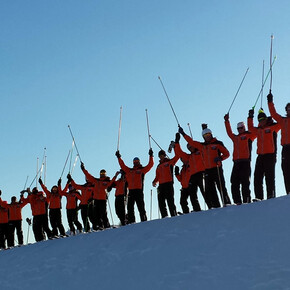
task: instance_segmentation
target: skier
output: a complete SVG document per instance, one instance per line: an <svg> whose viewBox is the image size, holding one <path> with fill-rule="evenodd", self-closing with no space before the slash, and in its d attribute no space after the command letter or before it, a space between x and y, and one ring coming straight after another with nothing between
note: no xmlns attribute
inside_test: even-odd
<svg viewBox="0 0 290 290"><path fill-rule="evenodd" d="M48 225L47 204L47 199L42 191L38 191L37 187L34 187L31 192L30 188L27 188L27 190L23 190L21 193L27 192L28 194L27 198L24 198L23 194L20 201L30 203L33 217L33 230L36 242L37 242L41 241L45 239L44 232L46 233L48 238L51 239L53 235L51 230L50 230Z"/></svg>
<svg viewBox="0 0 290 290"><path fill-rule="evenodd" d="M61 185L59 182L58 187L58 191L59 191L61 196L65 196L67 199L66 210L67 214L67 218L71 234L75 235L76 231L74 225L76 226L80 234L82 231L82 226L78 219L77 202L78 198L80 200L81 198L80 193L71 186L68 182L63 190L61 189ZM67 192L68 188L70 190Z"/></svg>
<svg viewBox="0 0 290 290"><path fill-rule="evenodd" d="M46 193L49 204L49 214L50 222L52 229L53 236L56 237L58 236L58 230L59 232L61 237L63 237L67 236L65 232L65 230L62 223L61 208L61 197L62 197L58 189L59 184L60 185L61 181L59 178L58 185L58 186L54 185L51 189L51 191L49 191L45 185L43 183L41 178L39 178L39 182L41 186L45 193Z"/></svg>
<svg viewBox="0 0 290 290"><path fill-rule="evenodd" d="M112 185L111 184L110 178L106 175L106 170L102 169L101 171L100 169L100 178L96 178L89 173L85 168L84 163L81 163L81 168L83 172L85 175L86 179L94 185L93 190L94 212L93 230L102 230L105 228L110 228L110 224L107 215L107 188Z"/></svg>
<svg viewBox="0 0 290 290"><path fill-rule="evenodd" d="M81 192L80 198L80 202L79 206L81 211L81 215L83 223L83 227L85 232L89 232L91 227L90 222L93 224L93 208L92 210L93 204L92 205L93 199L93 195L94 185L90 182L87 179L85 184L81 185L75 183L70 174L67 175L68 181L72 186L74 189L82 191Z"/></svg>
<svg viewBox="0 0 290 290"><path fill-rule="evenodd" d="M226 132L231 140L232 140L234 149L233 154L233 161L234 163L231 175L231 185L232 197L235 204L239 205L243 202L244 203L251 203L250 189L251 164L251 157L252 143L257 136L256 134L248 131L246 131L244 122L239 122L237 125L238 134L233 134L230 123L229 118L229 112L224 116ZM240 192L240 184L242 191L242 199Z"/></svg>
<svg viewBox="0 0 290 290"><path fill-rule="evenodd" d="M196 148L187 143L188 150L192 153L188 154L181 150L179 142L180 138L180 134L176 132L175 144L174 149L176 153L180 158L183 163L186 170L190 172L190 179L185 187L182 186L182 193L180 202L184 213L189 211L187 199L189 195L194 211L200 211L201 209L198 199L197 193L197 189L199 188L208 207L211 208L211 202L205 193L204 178L205 167L202 153Z"/></svg>
<svg viewBox="0 0 290 290"><path fill-rule="evenodd" d="M151 148L149 150L149 160L148 164L144 167L142 166L138 157L133 158L133 168L127 167L121 157L119 150L114 153L118 159L119 164L122 170L125 172L129 190L128 197L127 209L128 213L128 223L135 223L135 219L134 206L136 201L136 203L139 211L140 217L141 222L147 221L147 217L145 208L143 188L144 186L144 177L147 172L152 168L154 163L153 158L153 152Z"/></svg>
<svg viewBox="0 0 290 290"><path fill-rule="evenodd" d="M162 219L168 216L166 205L166 201L168 206L171 217L177 215L176 208L174 201L173 175L173 168L179 158L176 154L172 159L168 158L164 150L160 150L158 154L160 160L158 165L156 169L156 175L152 183L153 187L156 187L157 183L160 183L157 189L158 195L158 204Z"/></svg>
<svg viewBox="0 0 290 290"><path fill-rule="evenodd" d="M286 108L285 106L286 113L286 117L283 117L277 113L273 102L273 96L270 92L267 97L269 110L273 119L275 119L281 127L281 134L282 156L282 169L284 178L284 182L286 191L286 194L290 194L290 103L287 103Z"/></svg>
<svg viewBox="0 0 290 290"><path fill-rule="evenodd" d="M9 238L8 240L9 246L14 246L14 235L15 229L16 229L18 241L18 245L23 245L23 241L22 220L22 212L21 214L22 208L28 203L26 202L17 201L16 195L11 197L11 202L8 206L9 210Z"/></svg>
<svg viewBox="0 0 290 290"><path fill-rule="evenodd" d="M205 164L205 191L207 199L211 201L209 208L215 208L220 207L220 204L217 193L216 188L217 187L221 195L223 206L230 205L231 203L225 186L225 182L222 165L222 161L228 158L230 154L222 142L213 137L210 129L208 129L206 124L202 124L202 135L205 141L206 142L201 143L193 140L190 136L186 135L183 129L179 126L179 133L182 134L186 141L192 146L196 148L202 152L204 158Z"/></svg>
<svg viewBox="0 0 290 290"><path fill-rule="evenodd" d="M268 118L262 109L259 112L257 117L259 123L258 127L254 127L253 123L254 111L252 108L249 112L249 122L248 127L250 131L257 135L257 153L258 155L256 161L254 175L254 183L255 197L254 201L262 200L264 199L263 186L263 179L265 175L267 194L267 199L276 197L275 188L275 170L277 147L277 134L280 129L280 124L274 123L271 117Z"/></svg>
<svg viewBox="0 0 290 290"><path fill-rule="evenodd" d="M112 188L116 188L115 193L115 210L118 217L120 221L121 225L126 225L127 221L126 214L126 210L125 205L127 198L128 184L127 184L125 172L121 169L121 170L117 172L112 181L113 182L111 186L108 190L109 192ZM121 176L117 181L116 179L119 174L121 174Z"/></svg>
<svg viewBox="0 0 290 290"><path fill-rule="evenodd" d="M6 201L2 201L1 196L0 199L0 249L6 249L6 241L8 242L9 237L8 214L8 206ZM0 192L0 197L1 195L1 190ZM9 247L10 247L9 243L8 246Z"/></svg>

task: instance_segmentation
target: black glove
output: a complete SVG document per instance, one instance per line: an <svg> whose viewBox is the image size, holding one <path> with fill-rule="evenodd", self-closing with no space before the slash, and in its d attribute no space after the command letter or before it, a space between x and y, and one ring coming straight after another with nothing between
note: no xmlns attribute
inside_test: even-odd
<svg viewBox="0 0 290 290"><path fill-rule="evenodd" d="M179 175L179 167L177 166L175 166L175 175Z"/></svg>
<svg viewBox="0 0 290 290"><path fill-rule="evenodd" d="M149 150L149 156L152 157L153 157L153 151L151 147Z"/></svg>
<svg viewBox="0 0 290 290"><path fill-rule="evenodd" d="M221 157L215 157L214 160L215 163L218 163L222 161Z"/></svg>
<svg viewBox="0 0 290 290"><path fill-rule="evenodd" d="M83 171L85 168L84 164L85 163L81 162L81 166L80 166Z"/></svg>
<svg viewBox="0 0 290 290"><path fill-rule="evenodd" d="M2 193L2 192L0 189L0 197Z"/></svg>
<svg viewBox="0 0 290 290"><path fill-rule="evenodd" d="M118 149L115 154L117 158L121 158L121 155Z"/></svg>
<svg viewBox="0 0 290 290"><path fill-rule="evenodd" d="M61 178L60 178L57 183L58 186L62 185L61 184Z"/></svg>
<svg viewBox="0 0 290 290"><path fill-rule="evenodd" d="M70 174L67 174L67 178L69 182L73 179L72 178Z"/></svg>
<svg viewBox="0 0 290 290"><path fill-rule="evenodd" d="M267 97L268 103L272 103L273 101L273 96L271 92L267 95Z"/></svg>
<svg viewBox="0 0 290 290"><path fill-rule="evenodd" d="M41 178L38 179L40 180L38 180L41 185L43 184L43 182Z"/></svg>
<svg viewBox="0 0 290 290"><path fill-rule="evenodd" d="M20 193L21 196L23 196L26 191L27 190L22 190Z"/></svg>
<svg viewBox="0 0 290 290"><path fill-rule="evenodd" d="M249 118L253 118L254 116L254 111L255 110L251 109L250 108L248 116Z"/></svg>
<svg viewBox="0 0 290 290"><path fill-rule="evenodd" d="M183 135L184 137L185 133L182 127L179 127L178 132L182 135Z"/></svg>
<svg viewBox="0 0 290 290"><path fill-rule="evenodd" d="M229 120L229 113L228 113L224 115L224 120L227 121Z"/></svg>
<svg viewBox="0 0 290 290"><path fill-rule="evenodd" d="M180 133L176 133L175 138L175 143L179 143L180 139Z"/></svg>

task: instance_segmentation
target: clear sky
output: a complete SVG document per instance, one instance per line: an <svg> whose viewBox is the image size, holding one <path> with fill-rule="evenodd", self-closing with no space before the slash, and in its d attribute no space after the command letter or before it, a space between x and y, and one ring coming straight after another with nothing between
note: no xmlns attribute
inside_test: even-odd
<svg viewBox="0 0 290 290"><path fill-rule="evenodd" d="M284 115L285 104L289 102L290 50L290 3L286 1L185 1L138 1L134 0L112 1L0 1L0 71L1 121L0 184L3 199L8 201L22 190L28 175L28 186L36 174L37 157L41 160L46 146L46 183L49 188L56 183L61 174L72 141L68 128L69 123L74 134L81 158L89 172L96 176L103 167L111 178L119 168L115 154L117 143L120 105L123 109L120 151L126 164L131 166L133 157L138 156L145 166L148 161L148 142L145 109L148 109L151 135L166 150L177 129L177 124L158 79L161 76L181 126L188 132L187 123L190 123L194 138L202 142L200 123L206 122L217 138L232 152L232 143L225 133L223 117L228 110L246 69L250 68L244 83L230 113L230 121L235 132L237 122L246 120L249 109L253 106L261 88L262 78L262 64L265 59L265 72L269 70L270 47L270 36L274 33L273 54L278 56L273 69L273 83L272 90L277 111ZM153 189L153 218L157 217L156 189L151 186L158 160L157 155L159 148L152 143L155 154L155 167L145 176L145 200L148 217L150 216L150 190ZM285 194L282 178L280 152L279 148L276 170L277 176L277 196ZM224 164L225 177L230 196L230 177L232 162L230 157ZM77 163L73 176L77 183L83 183L85 179ZM270 82L266 82L262 106L267 114L266 96ZM179 211L180 184L176 181L176 202ZM29 204L23 211L23 218L32 217ZM253 147L252 170L256 157L256 141ZM113 195L109 201L113 209ZM63 219L66 225L66 216L63 210ZM181 144L184 149L186 144L183 140Z"/></svg>

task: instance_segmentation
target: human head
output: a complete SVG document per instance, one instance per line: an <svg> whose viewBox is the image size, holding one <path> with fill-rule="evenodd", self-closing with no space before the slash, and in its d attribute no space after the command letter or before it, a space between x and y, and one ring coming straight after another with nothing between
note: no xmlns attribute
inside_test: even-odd
<svg viewBox="0 0 290 290"><path fill-rule="evenodd" d="M32 190L32 194L37 194L38 192L37 186L36 188L35 186Z"/></svg>
<svg viewBox="0 0 290 290"><path fill-rule="evenodd" d="M257 117L258 119L259 125L263 127L264 126L266 125L267 121L267 117L263 110L264 109L260 109Z"/></svg>
<svg viewBox="0 0 290 290"><path fill-rule="evenodd" d="M133 160L133 162L134 166L138 166L140 163L140 159L137 157L136 156Z"/></svg>
<svg viewBox="0 0 290 290"><path fill-rule="evenodd" d="M237 125L237 129L239 133L244 133L245 131L245 126L244 122L239 122Z"/></svg>
<svg viewBox="0 0 290 290"><path fill-rule="evenodd" d="M16 196L12 196L11 199L11 203L13 203L17 202L17 200Z"/></svg>
<svg viewBox="0 0 290 290"><path fill-rule="evenodd" d="M187 145L187 149L192 153L196 152L197 150L198 149L192 146L188 143Z"/></svg>
<svg viewBox="0 0 290 290"><path fill-rule="evenodd" d="M51 189L51 193L54 194L56 194L58 192L58 188L55 184Z"/></svg>
<svg viewBox="0 0 290 290"><path fill-rule="evenodd" d="M286 107L285 105L286 115L288 117L290 117L290 103L287 103Z"/></svg>
<svg viewBox="0 0 290 290"><path fill-rule="evenodd" d="M202 135L205 141L208 142L213 138L212 136L212 132L207 126L207 124L202 124Z"/></svg>
<svg viewBox="0 0 290 290"><path fill-rule="evenodd" d="M104 169L100 170L100 177L106 177L106 171L107 170Z"/></svg>
<svg viewBox="0 0 290 290"><path fill-rule="evenodd" d="M162 160L166 157L166 152L164 150L160 150L158 153L158 155L161 161Z"/></svg>

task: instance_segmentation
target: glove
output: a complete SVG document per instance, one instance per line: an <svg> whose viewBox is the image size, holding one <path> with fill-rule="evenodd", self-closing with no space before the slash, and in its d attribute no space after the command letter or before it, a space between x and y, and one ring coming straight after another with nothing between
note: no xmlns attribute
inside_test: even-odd
<svg viewBox="0 0 290 290"><path fill-rule="evenodd" d="M175 175L179 175L179 167L177 166L175 166Z"/></svg>
<svg viewBox="0 0 290 290"><path fill-rule="evenodd" d="M178 132L182 135L183 135L184 137L185 133L182 127L179 127Z"/></svg>
<svg viewBox="0 0 290 290"><path fill-rule="evenodd" d="M121 158L121 156L119 150L117 150L115 154L117 158Z"/></svg>
<svg viewBox="0 0 290 290"><path fill-rule="evenodd" d="M218 163L222 161L221 157L215 157L214 160L215 163Z"/></svg>
<svg viewBox="0 0 290 290"><path fill-rule="evenodd" d="M84 164L85 163L81 162L81 166L80 166L83 171L85 168Z"/></svg>
<svg viewBox="0 0 290 290"><path fill-rule="evenodd" d="M267 95L267 97L268 103L272 103L273 101L273 96L271 92Z"/></svg>
<svg viewBox="0 0 290 290"><path fill-rule="evenodd" d="M179 143L180 139L180 133L176 133L175 138L175 143Z"/></svg>
<svg viewBox="0 0 290 290"><path fill-rule="evenodd" d="M151 147L149 150L149 156L152 157L153 157L153 151Z"/></svg>
<svg viewBox="0 0 290 290"><path fill-rule="evenodd" d="M0 197L2 193L2 192L0 189Z"/></svg>
<svg viewBox="0 0 290 290"><path fill-rule="evenodd" d="M40 180L38 180L41 185L43 184L43 182L41 178L38 179Z"/></svg>
<svg viewBox="0 0 290 290"><path fill-rule="evenodd" d="M67 174L67 178L69 182L73 179L72 178L70 174Z"/></svg>
<svg viewBox="0 0 290 290"><path fill-rule="evenodd" d="M254 110L252 109L249 110L249 115L248 116L249 118L253 118L254 116Z"/></svg>
<svg viewBox="0 0 290 290"><path fill-rule="evenodd" d="M224 120L227 121L229 120L229 113L228 113L224 115Z"/></svg>
<svg viewBox="0 0 290 290"><path fill-rule="evenodd" d="M62 185L61 184L61 178L60 178L57 183L58 186Z"/></svg>

